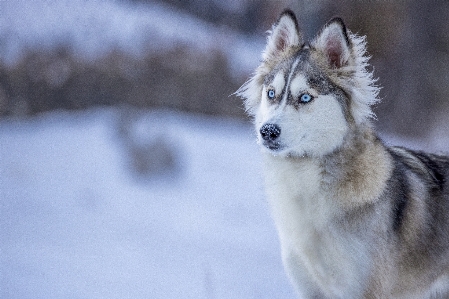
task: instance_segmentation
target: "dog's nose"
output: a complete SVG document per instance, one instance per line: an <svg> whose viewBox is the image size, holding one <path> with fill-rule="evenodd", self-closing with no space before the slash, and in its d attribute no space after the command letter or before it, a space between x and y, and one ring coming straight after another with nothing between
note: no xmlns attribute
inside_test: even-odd
<svg viewBox="0 0 449 299"><path fill-rule="evenodd" d="M267 124L266 124L261 127L260 132L262 139L266 140L267 141L272 141L276 140L279 136L281 132L281 130L279 126L275 124L269 124L271 123Z"/></svg>

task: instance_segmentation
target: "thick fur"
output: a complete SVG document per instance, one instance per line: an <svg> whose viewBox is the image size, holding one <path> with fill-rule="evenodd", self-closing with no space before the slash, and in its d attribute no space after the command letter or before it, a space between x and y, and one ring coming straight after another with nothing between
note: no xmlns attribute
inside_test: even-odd
<svg viewBox="0 0 449 299"><path fill-rule="evenodd" d="M263 61L254 74L236 93L245 99L247 112L253 116L256 130L263 152L267 194L280 238L283 260L287 273L301 298L449 298L449 158L413 151L398 147L388 147L376 136L371 124L373 117L371 106L378 101L378 88L368 67L368 58L365 53L365 39L348 31L340 18L328 22L311 43L305 43L299 30L297 21L292 11L285 11L269 33L266 48L262 55Z"/></svg>

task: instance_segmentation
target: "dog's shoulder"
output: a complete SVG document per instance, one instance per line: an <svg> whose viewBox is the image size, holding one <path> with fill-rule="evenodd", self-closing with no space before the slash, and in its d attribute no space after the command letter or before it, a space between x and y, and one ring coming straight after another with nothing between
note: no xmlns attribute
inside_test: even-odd
<svg viewBox="0 0 449 299"><path fill-rule="evenodd" d="M423 180L424 180L429 187L442 191L447 191L449 179L449 156L433 154L420 151L412 150L402 147L391 147L387 149L395 161L395 167L402 173L409 171L419 176Z"/></svg>

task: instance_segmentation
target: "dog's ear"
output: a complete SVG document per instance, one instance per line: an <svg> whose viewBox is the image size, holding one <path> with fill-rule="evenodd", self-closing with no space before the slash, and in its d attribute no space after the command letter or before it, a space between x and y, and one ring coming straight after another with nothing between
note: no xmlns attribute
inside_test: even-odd
<svg viewBox="0 0 449 299"><path fill-rule="evenodd" d="M262 56L265 61L278 57L289 50L292 47L300 47L303 43L303 37L299 31L298 24L297 20L294 14L291 10L285 10L280 16L277 22L273 26L272 30L271 30L267 40L267 44Z"/></svg>
<svg viewBox="0 0 449 299"><path fill-rule="evenodd" d="M311 44L314 48L319 50L325 54L328 60L329 66L333 68L339 68L344 66L348 64L350 57L350 43L346 27L342 19L340 18L333 18L323 27Z"/></svg>
<svg viewBox="0 0 449 299"><path fill-rule="evenodd" d="M322 62L327 64L327 68L337 70L333 79L338 81L339 86L343 88L349 95L351 102L351 113L356 123L368 123L367 120L375 117L373 112L371 106L379 102L378 94L380 89L376 84L376 79L373 78L373 73L369 70L369 66L368 62L370 57L366 55L366 40L364 36L359 36L352 33L347 29L341 18L334 18L325 25L311 43L311 47L317 50L326 59ZM349 76L354 80L347 80Z"/></svg>

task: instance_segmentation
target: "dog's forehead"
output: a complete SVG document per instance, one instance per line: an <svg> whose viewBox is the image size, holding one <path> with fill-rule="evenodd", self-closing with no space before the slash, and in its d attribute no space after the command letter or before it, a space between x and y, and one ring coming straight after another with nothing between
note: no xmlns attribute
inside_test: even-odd
<svg viewBox="0 0 449 299"><path fill-rule="evenodd" d="M297 95L298 93L310 88L315 90L320 94L328 94L336 90L336 85L328 78L320 67L314 60L311 51L308 47L304 47L289 58L281 61L265 76L263 84L274 88L276 92L285 92L285 85L289 85L288 89L293 95Z"/></svg>
<svg viewBox="0 0 449 299"><path fill-rule="evenodd" d="M274 67L273 68L264 78L264 82L263 82L265 86L271 85L277 76L281 75L285 78L283 79L286 80L287 72L288 74L290 67L291 69L292 61L290 60L284 60L286 61L282 61Z"/></svg>
<svg viewBox="0 0 449 299"><path fill-rule="evenodd" d="M296 96L300 93L308 89L311 86L309 86L307 77L302 73L297 73L295 77L291 80L290 87L290 91L292 95Z"/></svg>
<svg viewBox="0 0 449 299"><path fill-rule="evenodd" d="M275 76L274 77L270 85L274 88L276 92L281 92L284 88L286 81L285 74L283 70L279 70Z"/></svg>
<svg viewBox="0 0 449 299"><path fill-rule="evenodd" d="M272 85L277 78L278 80L281 73L284 77L284 82L286 82L289 76L295 77L299 73L305 73L305 70L308 69L308 64L309 66L308 60L310 56L308 49L302 49L294 55L287 59L282 60L276 65L272 69L264 78L264 85Z"/></svg>

